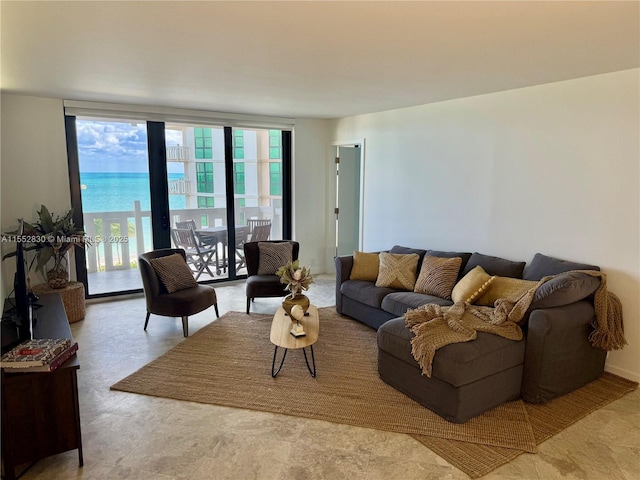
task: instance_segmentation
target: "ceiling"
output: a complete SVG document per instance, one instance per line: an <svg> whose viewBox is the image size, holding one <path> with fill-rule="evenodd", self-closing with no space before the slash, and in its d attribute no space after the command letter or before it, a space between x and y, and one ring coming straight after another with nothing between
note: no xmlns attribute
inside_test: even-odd
<svg viewBox="0 0 640 480"><path fill-rule="evenodd" d="M33 2L1 1L1 88L6 92L68 99L114 102L302 118L334 118L411 106L640 67L640 1L560 1L370 2L366 1L332 2L211 1L135 2Z"/></svg>

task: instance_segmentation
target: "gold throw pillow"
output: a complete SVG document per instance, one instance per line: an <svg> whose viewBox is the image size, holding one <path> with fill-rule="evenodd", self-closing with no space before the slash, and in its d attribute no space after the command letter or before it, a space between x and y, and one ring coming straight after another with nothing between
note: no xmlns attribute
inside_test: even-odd
<svg viewBox="0 0 640 480"><path fill-rule="evenodd" d="M521 298L528 290L537 285L538 282L507 277L503 277L497 276L486 291L479 297L476 303L479 305L488 306L494 306L495 301L500 298L506 299L512 302L515 302Z"/></svg>
<svg viewBox="0 0 640 480"><path fill-rule="evenodd" d="M410 254L395 254L384 252L380 252L379 257L380 263L378 276L375 285L378 287L387 287L408 290L413 290L416 278L417 266L419 259L419 255L414 253Z"/></svg>
<svg viewBox="0 0 640 480"><path fill-rule="evenodd" d="M375 282L377 280L379 269L379 253L368 253L355 251L354 254L353 266L350 275L350 280L363 280Z"/></svg>
<svg viewBox="0 0 640 480"><path fill-rule="evenodd" d="M414 292L432 295L445 299L451 299L452 290L456 282L463 259L459 257L445 258L425 255L419 275L414 288Z"/></svg>
<svg viewBox="0 0 640 480"><path fill-rule="evenodd" d="M451 296L454 303L462 301L472 304L479 298L495 279L497 277L488 275L481 266L476 266L463 277L453 288Z"/></svg>

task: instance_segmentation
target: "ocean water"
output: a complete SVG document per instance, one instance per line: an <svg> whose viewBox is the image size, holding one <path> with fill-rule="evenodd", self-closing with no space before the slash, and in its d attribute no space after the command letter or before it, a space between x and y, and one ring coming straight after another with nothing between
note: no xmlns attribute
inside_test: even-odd
<svg viewBox="0 0 640 480"><path fill-rule="evenodd" d="M141 211L150 211L150 186L148 173L92 172L90 173L81 173L80 177L83 213L134 211L134 201L139 200ZM149 217L143 217L142 223L144 244L144 251L152 250L151 225ZM132 217L129 221L130 225L128 233L122 232L129 237L131 261L135 261L140 252L137 252L135 238L138 232L133 231L134 221ZM169 195L170 209L183 209L186 205L186 197L178 195ZM105 243L96 244L99 264L103 263ZM169 180L178 180L185 177L180 173L168 173ZM112 243L111 247L116 253L119 248L118 243Z"/></svg>
<svg viewBox="0 0 640 480"><path fill-rule="evenodd" d="M134 200L140 200L141 210L150 210L150 187L148 173L126 173L114 172L96 173L80 173L83 213L113 211L129 211L134 209ZM186 205L185 196L169 195L170 209L183 209ZM169 180L176 180L183 179L185 175L178 173L168 173Z"/></svg>

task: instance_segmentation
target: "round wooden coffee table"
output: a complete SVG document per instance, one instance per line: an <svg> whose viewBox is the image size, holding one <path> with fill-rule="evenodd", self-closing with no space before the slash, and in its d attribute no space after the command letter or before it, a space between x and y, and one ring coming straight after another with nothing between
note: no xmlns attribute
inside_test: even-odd
<svg viewBox="0 0 640 480"><path fill-rule="evenodd" d="M280 371L284 363L288 349L302 349L304 354L306 364L311 376L315 378L316 374L316 367L313 349L313 344L317 342L319 331L319 320L318 311L315 306L311 305L304 317L300 322L303 326L305 332L304 336L295 337L290 333L294 323L291 319L285 312L283 308L279 307L273 318L270 335L270 340L275 346L271 371L272 377L276 377ZM278 368L275 368L278 347L283 348L284 352ZM309 362L306 350L309 347L311 358L311 366Z"/></svg>

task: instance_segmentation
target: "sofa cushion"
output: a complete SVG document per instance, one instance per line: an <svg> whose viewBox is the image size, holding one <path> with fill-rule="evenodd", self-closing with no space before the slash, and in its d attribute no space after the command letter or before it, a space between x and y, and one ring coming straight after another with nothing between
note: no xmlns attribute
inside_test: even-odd
<svg viewBox="0 0 640 480"><path fill-rule="evenodd" d="M380 309L384 297L391 293L398 292L398 289L377 287L373 282L358 280L347 280L339 287L342 294L356 301L369 306Z"/></svg>
<svg viewBox="0 0 640 480"><path fill-rule="evenodd" d="M498 257L485 255L475 252L471 256L465 267L463 274L465 275L475 267L479 265L490 275L502 276L503 277L522 278L525 262L517 262Z"/></svg>
<svg viewBox="0 0 640 480"><path fill-rule="evenodd" d="M419 255L415 253L407 254L398 254L382 252L379 254L380 262L379 272L375 285L378 287L385 287L408 290L413 290L415 284L419 258Z"/></svg>
<svg viewBox="0 0 640 480"><path fill-rule="evenodd" d="M596 289L600 286L600 280L593 276L587 274L576 272L566 272L559 275L542 284L537 290L532 303L529 308L532 310L540 308L549 308L572 304L585 298L594 293Z"/></svg>
<svg viewBox="0 0 640 480"><path fill-rule="evenodd" d="M573 270L592 270L601 271L598 266L568 261L544 255L540 253L536 253L533 259L525 270L522 278L529 280L539 280L546 276L555 275Z"/></svg>
<svg viewBox="0 0 640 480"><path fill-rule="evenodd" d="M519 300L527 291L536 286L538 282L514 278L506 277L496 276L485 291L479 296L475 303L482 306L493 306L497 299L506 299L512 302Z"/></svg>
<svg viewBox="0 0 640 480"><path fill-rule="evenodd" d="M396 245L390 249L388 253L401 254L411 254L415 253L415 254L419 255L421 261L424 254L425 256L426 250L422 249L418 249Z"/></svg>
<svg viewBox="0 0 640 480"><path fill-rule="evenodd" d="M480 297L494 280L497 277L488 275L481 266L478 265L465 275L454 287L452 291L452 298L453 302L463 301L472 304Z"/></svg>
<svg viewBox="0 0 640 480"><path fill-rule="evenodd" d="M397 316L402 316L409 309L413 309L431 303L445 306L452 305L451 301L436 296L428 295L412 292L398 292L394 293L391 293L385 296L381 305L382 309Z"/></svg>
<svg viewBox="0 0 640 480"><path fill-rule="evenodd" d="M352 280L365 280L375 282L378 276L379 268L379 253L368 253L355 251L353 257L353 266L349 278Z"/></svg>
<svg viewBox="0 0 640 480"><path fill-rule="evenodd" d="M482 332L478 332L477 339L469 342L451 344L437 350L433 360L432 376L448 383L455 387L467 384L524 363L525 340L516 341L506 339L497 335ZM407 364L419 367L411 352L411 346L410 342L414 335L406 326L402 317L387 321L378 331L377 337L379 349L402 360Z"/></svg>
<svg viewBox="0 0 640 480"><path fill-rule="evenodd" d="M462 260L460 257L446 258L425 255L420 269L420 273L414 287L414 292L432 295L446 299L451 299L451 293L458 277Z"/></svg>
<svg viewBox="0 0 640 480"><path fill-rule="evenodd" d="M472 254L469 252L440 251L435 250L427 250L426 255L443 258L451 258L458 257L462 259L462 262L460 267L459 278L463 277L462 273L465 269L466 265Z"/></svg>

